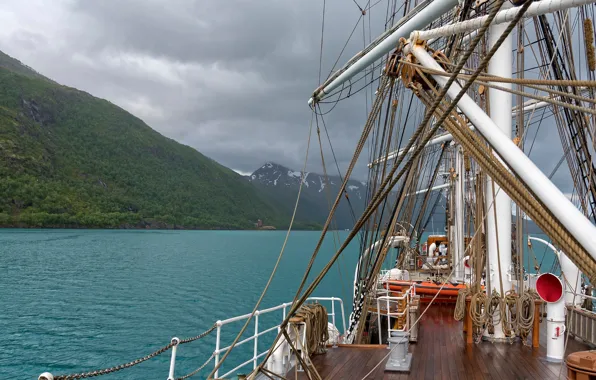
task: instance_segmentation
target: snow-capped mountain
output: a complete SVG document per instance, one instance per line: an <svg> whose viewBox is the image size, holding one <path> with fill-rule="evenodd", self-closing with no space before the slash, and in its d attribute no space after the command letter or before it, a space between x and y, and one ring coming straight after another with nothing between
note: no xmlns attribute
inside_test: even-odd
<svg viewBox="0 0 596 380"><path fill-rule="evenodd" d="M261 189L266 198L282 207L292 208L302 179L303 183L302 196L298 213L303 220L315 221L322 224L326 220L330 205L334 202L342 182L341 177L329 175L328 180L321 174L307 172L303 177L300 171L296 171L276 163L268 162L246 177L251 183ZM367 189L366 183L355 180L349 180L346 187L347 199L343 197L336 213L335 220L339 229L352 228L354 224L353 215L359 216L362 211Z"/></svg>
<svg viewBox="0 0 596 380"><path fill-rule="evenodd" d="M248 178L250 182L261 184L268 187L290 188L299 186L302 176L300 171L296 171L272 162L268 162L251 174ZM311 193L317 192L324 195L326 185L330 187L329 193L334 199L342 182L341 177L329 175L326 182L325 176L321 174L306 172L302 180L305 186L302 190ZM354 197L362 201L366 194L366 183L354 180L349 180L346 189L350 198Z"/></svg>

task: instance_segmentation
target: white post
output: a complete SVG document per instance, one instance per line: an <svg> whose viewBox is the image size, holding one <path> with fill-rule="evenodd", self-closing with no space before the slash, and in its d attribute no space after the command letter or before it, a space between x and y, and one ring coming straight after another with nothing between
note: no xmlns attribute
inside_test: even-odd
<svg viewBox="0 0 596 380"><path fill-rule="evenodd" d="M258 347L258 343L259 323L259 317L260 311L257 310L255 313L255 330L254 343L253 364L253 369L256 369L257 365Z"/></svg>
<svg viewBox="0 0 596 380"><path fill-rule="evenodd" d="M388 340L391 336L391 313L390 306L389 297L388 295L386 299L387 311L387 326L388 326L387 330L388 336ZM387 349L391 348L388 342Z"/></svg>
<svg viewBox="0 0 596 380"><path fill-rule="evenodd" d="M547 333L546 337L547 341L547 350L546 357L547 361L555 362L559 362L563 361L565 346L565 297L561 297L557 302L547 303L546 307L547 315Z"/></svg>
<svg viewBox="0 0 596 380"><path fill-rule="evenodd" d="M332 323L334 327L336 327L335 324L336 320L335 319L335 300L333 299L331 300L332 308Z"/></svg>
<svg viewBox="0 0 596 380"><path fill-rule="evenodd" d="M340 297L339 299L342 316L342 319L343 333L345 336L346 330L345 317L343 301Z"/></svg>
<svg viewBox="0 0 596 380"><path fill-rule="evenodd" d="M219 364L220 345L221 329L222 323L219 319L216 323L217 327L216 332L216 340L215 355L214 364L217 368L218 363ZM219 370L218 368L214 374L214 378L219 378L218 374Z"/></svg>
<svg viewBox="0 0 596 380"><path fill-rule="evenodd" d="M382 331L381 320L381 316L380 301L377 297L377 319L378 331L379 345L383 344L382 343L382 334L381 329Z"/></svg>
<svg viewBox="0 0 596 380"><path fill-rule="evenodd" d="M454 275L454 280L463 282L464 277L463 260L465 249L464 224L464 176L465 172L463 154L461 145L455 146L456 162L456 166L455 170L457 175L455 182L455 218L454 235L455 239L451 247L452 261L455 268Z"/></svg>
<svg viewBox="0 0 596 380"><path fill-rule="evenodd" d="M175 373L174 375L175 369L176 355L178 346L180 341L179 338L175 337L171 339L171 343L173 344L171 358L168 380L175 380Z"/></svg>
<svg viewBox="0 0 596 380"><path fill-rule="evenodd" d="M485 193L487 220L487 247L491 278L491 291L496 290L501 293L501 281L504 294L512 288L509 278L511 263L511 218L512 210L510 197L495 183L493 189L493 180L487 177ZM511 116L512 102L512 94L503 91L489 88L489 113L491 119L509 140L512 136L512 120ZM488 74L512 79L512 38L510 34L503 42L490 61L488 68ZM498 25L492 24L489 28L489 49L491 49L508 26L504 24ZM494 339L504 339L505 337L501 324L495 324ZM503 87L512 88L511 83L503 84ZM499 255L501 275L499 277ZM493 206L496 210L496 221ZM493 194L497 195L494 199Z"/></svg>

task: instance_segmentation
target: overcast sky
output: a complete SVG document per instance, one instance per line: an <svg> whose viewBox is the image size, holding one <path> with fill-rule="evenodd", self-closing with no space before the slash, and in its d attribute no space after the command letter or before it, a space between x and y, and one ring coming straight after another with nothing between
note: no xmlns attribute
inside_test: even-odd
<svg viewBox="0 0 596 380"><path fill-rule="evenodd" d="M241 172L252 172L267 161L275 161L296 170L302 167L310 118L307 100L318 83L319 53L321 32L322 0L109 0L95 1L73 0L3 0L0 9L0 49L54 80L109 100L139 117L162 134L193 147L224 165ZM345 168L351 157L366 116L364 94L360 93L338 105L325 119L340 167ZM361 14L359 8L351 0L327 0L323 62L323 78L327 75ZM560 157L561 149L551 143L558 137L554 123L549 131L542 131L532 154L544 171L549 173ZM387 1L382 1L366 15L365 38L370 39L369 31L375 37L384 27ZM339 62L340 67L364 45L361 23ZM308 170L321 172L318 141L314 133ZM559 185L570 191L565 169L556 178ZM366 179L365 158L354 175L358 179ZM356 0L363 8L367 0Z"/></svg>

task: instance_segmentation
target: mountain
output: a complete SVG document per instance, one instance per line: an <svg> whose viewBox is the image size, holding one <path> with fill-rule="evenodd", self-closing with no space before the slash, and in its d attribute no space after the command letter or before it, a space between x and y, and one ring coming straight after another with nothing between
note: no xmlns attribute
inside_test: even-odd
<svg viewBox="0 0 596 380"><path fill-rule="evenodd" d="M161 135L135 116L109 102L73 88L63 86L41 75L12 57L0 52L0 226L73 227L230 228L253 228L259 218L266 224L281 228L288 224L289 214L263 197L255 187L241 176L191 148ZM297 227L313 227L298 221Z"/></svg>
<svg viewBox="0 0 596 380"><path fill-rule="evenodd" d="M273 162L268 162L245 178L260 189L265 197L279 208L289 208L293 209L302 178L302 173ZM297 218L303 220L309 220L323 225L327 218L330 207L334 202L343 180L338 176L329 176L326 182L324 175L307 172L302 180L303 185L300 203L297 212ZM347 200L344 196L339 205L334 218L335 223L332 227L340 229L352 228L355 221L353 215L357 217L362 213L367 190L366 183L355 180L349 180L346 187Z"/></svg>

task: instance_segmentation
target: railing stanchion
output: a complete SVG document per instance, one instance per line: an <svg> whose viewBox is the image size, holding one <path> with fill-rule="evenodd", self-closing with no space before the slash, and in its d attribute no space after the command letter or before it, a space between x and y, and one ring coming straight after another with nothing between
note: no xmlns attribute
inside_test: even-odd
<svg viewBox="0 0 596 380"><path fill-rule="evenodd" d="M259 322L259 317L260 311L257 310L255 313L255 329L254 344L253 365L253 369L256 369L257 365L258 349L258 342Z"/></svg>
<svg viewBox="0 0 596 380"><path fill-rule="evenodd" d="M175 337L171 339L171 343L173 344L172 349L171 359L169 371L168 380L173 380L175 379L174 374L175 370L175 366L177 350L180 340L179 338Z"/></svg>
<svg viewBox="0 0 596 380"><path fill-rule="evenodd" d="M216 368L219 363L220 345L221 330L222 322L218 320L216 323L217 324L216 337L215 358L214 364ZM219 378L219 369L217 369L214 375L215 378Z"/></svg>
<svg viewBox="0 0 596 380"><path fill-rule="evenodd" d="M380 301L378 297L377 299L377 307L378 323L377 322L378 329L379 343L381 346L382 342L382 331L381 322Z"/></svg>
<svg viewBox="0 0 596 380"><path fill-rule="evenodd" d="M345 336L346 330L345 315L343 301L341 298L339 300L341 309L342 317L343 333Z"/></svg>
<svg viewBox="0 0 596 380"><path fill-rule="evenodd" d="M390 338L391 334L391 319L390 304L389 297L386 298L387 312L387 320L388 330L387 328L388 334L388 339ZM387 347L389 350L389 343Z"/></svg>

